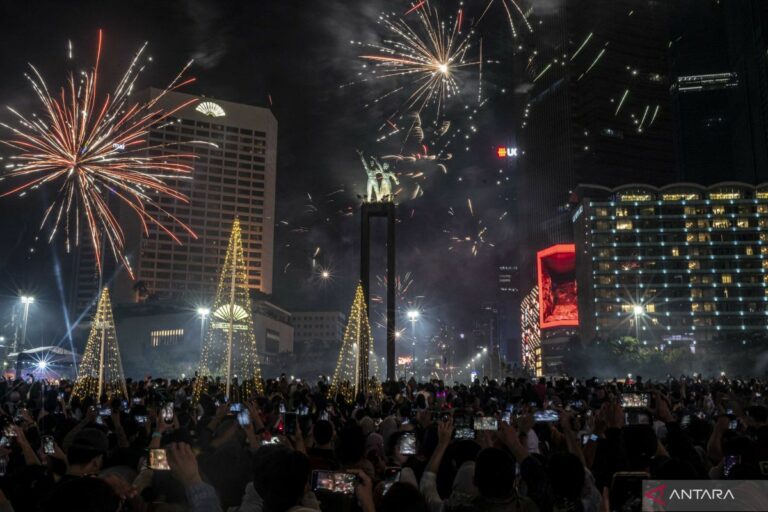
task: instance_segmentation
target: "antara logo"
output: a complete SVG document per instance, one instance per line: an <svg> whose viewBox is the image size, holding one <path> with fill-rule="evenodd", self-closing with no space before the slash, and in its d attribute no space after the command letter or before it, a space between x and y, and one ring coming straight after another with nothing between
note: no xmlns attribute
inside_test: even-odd
<svg viewBox="0 0 768 512"><path fill-rule="evenodd" d="M670 494L670 499L689 500L735 500L735 497L730 489L675 489Z"/></svg>

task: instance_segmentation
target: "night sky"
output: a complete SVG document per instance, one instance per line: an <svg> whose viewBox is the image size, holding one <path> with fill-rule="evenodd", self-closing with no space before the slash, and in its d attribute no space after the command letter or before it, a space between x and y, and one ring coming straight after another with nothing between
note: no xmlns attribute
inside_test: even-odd
<svg viewBox="0 0 768 512"><path fill-rule="evenodd" d="M378 129L397 102L365 108L365 104L397 82L378 82L339 87L356 80L361 67L360 50L349 41L379 41L383 32L375 20L383 10L402 14L409 7L406 1L239 2L188 1L78 2L3 2L0 8L0 45L3 49L3 73L0 83L0 103L29 113L39 107L24 77L29 62L38 66L51 88L61 84L72 65L66 58L67 40L73 41L75 70L91 66L99 27L105 32L102 83L114 83L140 45L147 40L154 63L140 78L138 86L161 86L170 81L189 58L196 59L190 73L198 81L182 91L254 105L271 106L279 124L275 273L275 301L289 309L330 308L348 309L358 274L359 194L364 193L364 176L355 149L378 155L396 152L398 144L377 142ZM416 167L426 177L418 182L425 195L410 200L416 182L404 176L398 228L398 274L411 273L413 282L405 299L423 308L427 327L440 318L449 319L463 328L483 301L495 298L496 266L508 259L513 225L503 213L511 208L508 175L515 170L504 167L493 157L493 148L510 140L516 123L513 95L500 92L515 87L508 34L497 15L487 19L484 46L486 58L501 61L484 71L484 93L489 101L471 123L478 130L473 138L455 147L445 174L432 163ZM49 247L43 236L35 241L48 193L44 189L26 196L0 199L0 326L6 321L8 309L21 291L34 293L47 314L39 316L37 340L44 341L43 325L60 336L63 330L55 265L60 262L64 287L69 279L62 238ZM473 235L487 226L486 242L473 257L470 244L452 244L451 236ZM323 286L312 267L312 254L320 247L316 265L331 269L335 279ZM465 96L457 99L456 109L478 94L474 76L467 76ZM467 19L477 15L487 2L466 2ZM468 125L463 113L457 114L453 123ZM467 199L471 199L475 216L470 215ZM9 113L1 111L0 119L10 121ZM402 165L396 170L404 172L415 169ZM372 295L383 294L383 289L372 289ZM383 257L383 246L373 250Z"/></svg>

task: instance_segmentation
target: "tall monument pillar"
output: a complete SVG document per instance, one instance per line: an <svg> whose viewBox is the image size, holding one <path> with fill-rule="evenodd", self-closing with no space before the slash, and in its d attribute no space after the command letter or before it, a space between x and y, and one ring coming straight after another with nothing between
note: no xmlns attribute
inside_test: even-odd
<svg viewBox="0 0 768 512"><path fill-rule="evenodd" d="M370 311L370 219L382 217L387 218L386 243L387 258L386 263L387 301L386 324L387 337L386 356L386 380L395 380L395 336L396 330L395 279L395 221L396 207L394 202L385 201L383 202L363 202L361 209L361 251L360 276L367 310Z"/></svg>

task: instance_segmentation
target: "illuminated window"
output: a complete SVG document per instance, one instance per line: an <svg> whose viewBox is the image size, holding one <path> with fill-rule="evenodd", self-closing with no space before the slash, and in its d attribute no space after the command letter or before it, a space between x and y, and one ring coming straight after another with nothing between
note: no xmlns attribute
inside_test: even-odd
<svg viewBox="0 0 768 512"><path fill-rule="evenodd" d="M630 313L634 311L633 306L634 305L628 304L622 304L621 307L621 311L624 313Z"/></svg>
<svg viewBox="0 0 768 512"><path fill-rule="evenodd" d="M686 241L689 242L695 242L696 240L696 234L694 233L687 233L686 236Z"/></svg>
<svg viewBox="0 0 768 512"><path fill-rule="evenodd" d="M745 218L739 218L737 221L737 227L742 228L748 228L749 226L749 220Z"/></svg>
<svg viewBox="0 0 768 512"><path fill-rule="evenodd" d="M741 191L724 191L722 192L716 192L710 193L710 199L715 200L736 200L741 198Z"/></svg>
<svg viewBox="0 0 768 512"><path fill-rule="evenodd" d="M627 208L616 208L615 213L616 216L619 217L625 217L628 215L628 211Z"/></svg>
<svg viewBox="0 0 768 512"><path fill-rule="evenodd" d="M762 204L761 204L757 206L757 213L762 213L760 214L767 213L768 213L768 205Z"/></svg>
<svg viewBox="0 0 768 512"><path fill-rule="evenodd" d="M623 202L632 202L649 201L654 198L649 194L641 193L628 193L626 194L619 194L619 200Z"/></svg>
<svg viewBox="0 0 768 512"><path fill-rule="evenodd" d="M689 261L688 264L688 269L691 270L696 270L700 269L700 265L699 261L694 261Z"/></svg>
<svg viewBox="0 0 768 512"><path fill-rule="evenodd" d="M703 308L705 312L712 312L716 311L715 304L711 302L709 302L703 304Z"/></svg>
<svg viewBox="0 0 768 512"><path fill-rule="evenodd" d="M701 304L697 302L693 302L692 304L691 302L691 311L693 312L697 312L701 311Z"/></svg>
<svg viewBox="0 0 768 512"><path fill-rule="evenodd" d="M768 190L762 190L757 192L755 197L758 199L768 199Z"/></svg>
<svg viewBox="0 0 768 512"><path fill-rule="evenodd" d="M608 216L608 209L606 208L597 208L596 211L596 215L599 216L603 217Z"/></svg>
<svg viewBox="0 0 768 512"><path fill-rule="evenodd" d="M680 252L678 247L673 247L671 251L671 255L676 257L680 255Z"/></svg>
<svg viewBox="0 0 768 512"><path fill-rule="evenodd" d="M693 215L697 214L697 209L694 207L690 206L686 206L684 209L684 213L687 215Z"/></svg>
<svg viewBox="0 0 768 512"><path fill-rule="evenodd" d="M689 229L694 228L695 224L693 220L686 220L685 223L685 229Z"/></svg>
<svg viewBox="0 0 768 512"><path fill-rule="evenodd" d="M768 269L768 260L763 260L762 263L762 268L764 269Z"/></svg>
<svg viewBox="0 0 768 512"><path fill-rule="evenodd" d="M183 329L167 329L165 330L154 330L150 332L151 344L152 347L168 346L177 345L181 343L183 339L184 331Z"/></svg>
<svg viewBox="0 0 768 512"><path fill-rule="evenodd" d="M631 220L618 220L616 224L616 229L619 230L630 230L633 228L633 224Z"/></svg>
<svg viewBox="0 0 768 512"><path fill-rule="evenodd" d="M721 205L719 206L713 206L712 209L712 213L719 215L725 214L725 207Z"/></svg>
<svg viewBox="0 0 768 512"><path fill-rule="evenodd" d="M698 236L698 241L701 242L705 242L710 241L710 237L708 233L699 233Z"/></svg>
<svg viewBox="0 0 768 512"><path fill-rule="evenodd" d="M695 289L691 289L691 295L689 295L693 298L701 298L702 296L702 290L698 288L693 288Z"/></svg>
<svg viewBox="0 0 768 512"><path fill-rule="evenodd" d="M732 275L728 274L724 274L721 276L721 280L723 284L731 284L732 282Z"/></svg>
<svg viewBox="0 0 768 512"><path fill-rule="evenodd" d="M655 311L655 304L649 303L650 304L646 304L645 307L646 312L650 313L654 313Z"/></svg>
<svg viewBox="0 0 768 512"><path fill-rule="evenodd" d="M712 226L714 228L719 229L723 229L731 227L730 221L726 218L715 218L717 219L713 219Z"/></svg>
<svg viewBox="0 0 768 512"><path fill-rule="evenodd" d="M695 200L699 199L699 194L695 193L666 193L662 195L662 201L670 201L691 200Z"/></svg>
<svg viewBox="0 0 768 512"><path fill-rule="evenodd" d="M745 249L745 254L748 255L752 255L754 254L754 250L752 246L746 246Z"/></svg>

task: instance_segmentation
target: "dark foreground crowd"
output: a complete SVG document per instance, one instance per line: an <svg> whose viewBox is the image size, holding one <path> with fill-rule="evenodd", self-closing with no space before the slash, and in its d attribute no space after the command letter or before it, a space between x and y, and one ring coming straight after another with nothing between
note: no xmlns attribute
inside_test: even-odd
<svg viewBox="0 0 768 512"><path fill-rule="evenodd" d="M127 382L128 397L81 400L73 396L70 382L0 381L3 427L0 451L0 511L126 511L261 512L342 511L387 512L640 510L642 479L768 479L768 417L763 380L680 377L661 382L555 379L522 379L449 386L442 383L391 382L351 403L328 398L325 381L312 385L283 378L266 382L264 395L230 403L213 385L195 401L191 397L194 381L149 379Z"/></svg>

